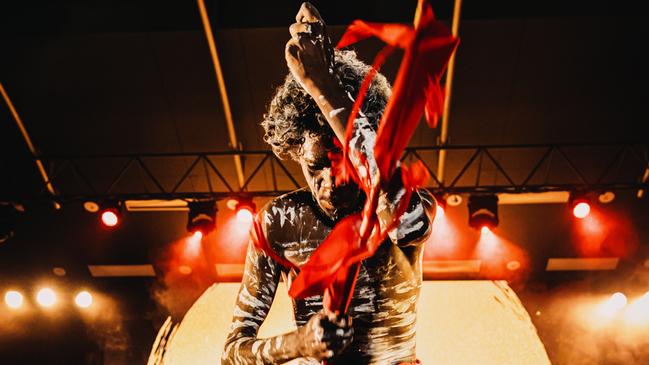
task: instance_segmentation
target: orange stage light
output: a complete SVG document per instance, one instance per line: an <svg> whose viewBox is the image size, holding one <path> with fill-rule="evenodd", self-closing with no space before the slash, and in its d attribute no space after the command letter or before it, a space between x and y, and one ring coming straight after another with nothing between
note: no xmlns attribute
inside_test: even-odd
<svg viewBox="0 0 649 365"><path fill-rule="evenodd" d="M93 301L93 297L92 296L89 292L85 291L80 291L75 297L75 303L78 307L83 308L88 308L92 305Z"/></svg>
<svg viewBox="0 0 649 365"><path fill-rule="evenodd" d="M628 301L626 296L620 292L616 292L603 303L599 306L598 313L600 318L607 319L611 319L621 312L622 309L626 306Z"/></svg>
<svg viewBox="0 0 649 365"><path fill-rule="evenodd" d="M52 307L56 304L57 300L57 298L55 292L50 288L41 288L37 293L37 298L36 298L39 305L43 307L48 308Z"/></svg>
<svg viewBox="0 0 649 365"><path fill-rule="evenodd" d="M589 204L586 202L579 202L574 206L573 211L573 215L577 218L582 219L586 217L590 214L591 209Z"/></svg>
<svg viewBox="0 0 649 365"><path fill-rule="evenodd" d="M6 305L10 308L12 309L16 309L20 308L23 304L24 301L23 296L20 292L14 290L10 290L5 293L5 297L4 297Z"/></svg>

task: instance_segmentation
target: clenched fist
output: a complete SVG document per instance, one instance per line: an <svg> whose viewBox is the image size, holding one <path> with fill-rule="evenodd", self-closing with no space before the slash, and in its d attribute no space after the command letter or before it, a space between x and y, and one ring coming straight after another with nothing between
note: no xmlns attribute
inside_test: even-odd
<svg viewBox="0 0 649 365"><path fill-rule="evenodd" d="M301 357L312 358L321 361L332 357L340 353L351 343L353 335L353 329L351 325L351 317L337 316L333 313L320 312L311 317L307 324L298 329L298 336L300 339L298 347L298 351Z"/></svg>
<svg viewBox="0 0 649 365"><path fill-rule="evenodd" d="M326 27L324 21L315 7L309 3L303 3L296 16L296 23L292 24L289 29L291 36L285 47L285 56L288 68L294 77L300 84L312 97L317 98L321 93L323 89L336 82L334 71L334 53L331 41L326 32Z"/></svg>

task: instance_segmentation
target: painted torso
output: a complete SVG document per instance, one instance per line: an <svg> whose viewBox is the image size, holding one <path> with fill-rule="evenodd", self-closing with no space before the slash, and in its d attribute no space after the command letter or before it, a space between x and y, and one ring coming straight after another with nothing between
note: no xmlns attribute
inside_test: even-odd
<svg viewBox="0 0 649 365"><path fill-rule="evenodd" d="M354 338L352 343L340 357L332 359L328 364L397 364L404 361L415 361L415 342L416 308L421 282L420 260L422 253L422 244L397 246L388 238L372 257L362 262L350 309L353 320ZM262 213L262 219L268 240L276 252L298 266L305 264L312 253L327 236L334 224L317 206L308 190L300 190L277 199L270 203ZM293 301L297 326L304 325L311 316L322 309L322 296L318 296ZM282 269L284 276L288 281L289 287L296 274L295 270ZM417 232L411 232L423 236L428 229L428 224L419 224Z"/></svg>

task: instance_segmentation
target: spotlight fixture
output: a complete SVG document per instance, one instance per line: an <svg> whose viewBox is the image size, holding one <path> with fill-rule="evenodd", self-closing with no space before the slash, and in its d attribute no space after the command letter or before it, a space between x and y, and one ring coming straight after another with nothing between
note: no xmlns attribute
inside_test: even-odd
<svg viewBox="0 0 649 365"><path fill-rule="evenodd" d="M615 193L611 191L607 191L600 193L598 196L598 200L600 203L607 204L612 202L615 198Z"/></svg>
<svg viewBox="0 0 649 365"><path fill-rule="evenodd" d="M216 228L216 215L218 210L215 199L209 199L207 200L197 200L188 202L189 212L188 216L187 231L193 234L200 232L201 236L202 237L206 236Z"/></svg>
<svg viewBox="0 0 649 365"><path fill-rule="evenodd" d="M93 302L93 298L91 294L87 291L83 291L79 292L75 297L75 303L78 307L83 308L87 308L91 306Z"/></svg>
<svg viewBox="0 0 649 365"><path fill-rule="evenodd" d="M239 198L235 208L236 211L237 221L242 224L249 224L253 221L255 212L256 210L256 206L252 199L253 198Z"/></svg>
<svg viewBox="0 0 649 365"><path fill-rule="evenodd" d="M101 221L105 227L114 227L118 225L121 221L121 210L122 204L118 201L106 201L101 204L100 215Z"/></svg>
<svg viewBox="0 0 649 365"><path fill-rule="evenodd" d="M498 214L498 197L493 194L489 194L485 195L471 195L468 202L469 214L469 224L472 228L479 229L486 228L490 230L498 225L499 221Z"/></svg>
<svg viewBox="0 0 649 365"><path fill-rule="evenodd" d="M38 304L42 306L43 307L47 308L51 307L55 305L57 300L55 292L51 289L46 287L39 290L36 297Z"/></svg>
<svg viewBox="0 0 649 365"><path fill-rule="evenodd" d="M23 296L20 292L14 290L10 290L5 293L5 298L4 296L5 303L8 307L12 309L16 309L20 308L23 304L24 301Z"/></svg>
<svg viewBox="0 0 649 365"><path fill-rule="evenodd" d="M591 208L590 204L590 200L586 193L576 192L572 192L569 199L569 204L571 208L573 214L576 218L581 219L587 217L590 213Z"/></svg>
<svg viewBox="0 0 649 365"><path fill-rule="evenodd" d="M100 208L98 204L96 202L92 201L87 201L83 203L83 206L86 211L90 213L94 213L98 212Z"/></svg>
<svg viewBox="0 0 649 365"><path fill-rule="evenodd" d="M451 206L458 206L462 203L462 199L461 195L457 194L451 194L446 197L446 203Z"/></svg>

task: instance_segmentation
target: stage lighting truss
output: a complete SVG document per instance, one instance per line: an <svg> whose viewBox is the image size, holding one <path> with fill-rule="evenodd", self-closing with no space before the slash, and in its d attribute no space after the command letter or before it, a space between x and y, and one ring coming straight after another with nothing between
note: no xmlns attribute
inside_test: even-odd
<svg viewBox="0 0 649 365"><path fill-rule="evenodd" d="M494 194L474 194L469 196L468 204L469 214L469 226L476 229L480 229L484 227L491 229L497 226L499 222L498 213L498 197Z"/></svg>
<svg viewBox="0 0 649 365"><path fill-rule="evenodd" d="M649 187L649 144L640 141L597 144L546 144L426 146L407 148L400 160L407 164L421 162L431 175L426 188L433 193L450 194L447 199L449 206L459 205L463 194L508 194L586 191L596 192L626 190L637 190L640 197ZM227 199L243 192L254 197L274 197L304 187L302 176L286 166L272 151L232 150L231 151L172 154L159 154L55 156L38 157L38 161L52 168L52 185L63 185L68 181L76 181L78 188L57 189L56 201L64 203L75 201L100 201L106 198L115 198L123 201L140 200L164 200ZM225 177L233 165L218 162L231 155L238 155L250 162L259 161L247 169L244 184L237 188ZM433 169L437 153L444 150L456 163L441 182ZM177 161L181 157L187 161L186 166L173 172L173 177L167 176L171 171L162 167ZM182 190L189 180L199 178L204 189ZM530 155L530 166L510 165L522 155ZM44 185L40 193L30 198L53 199ZM104 180L104 175L115 176L104 189L95 182ZM601 169L594 169L590 161L610 161ZM101 177L90 174L88 165L103 173ZM169 187L164 182L170 178L176 182ZM117 195L113 187L126 187ZM142 189L143 185L152 185L155 189ZM549 181L540 175L553 177ZM148 184L142 184L143 175Z"/></svg>
<svg viewBox="0 0 649 365"><path fill-rule="evenodd" d="M204 200L196 200L188 202L189 211L188 216L187 231L191 233L201 232L203 236L206 236L216 228L216 216L218 209L217 210L216 200L212 199L208 199Z"/></svg>

